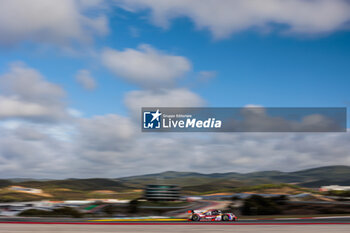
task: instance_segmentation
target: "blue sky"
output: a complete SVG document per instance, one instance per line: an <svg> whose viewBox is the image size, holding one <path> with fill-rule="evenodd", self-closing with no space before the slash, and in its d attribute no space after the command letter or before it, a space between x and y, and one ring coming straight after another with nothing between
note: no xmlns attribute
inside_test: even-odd
<svg viewBox="0 0 350 233"><path fill-rule="evenodd" d="M186 57L192 63L193 69L183 77L178 85L187 86L204 98L210 106L243 106L250 104L275 107L306 106L326 107L331 106L348 106L350 99L350 95L348 91L350 71L348 68L350 59L350 32L346 31L335 32L325 35L308 37L300 35L288 36L282 35L276 30L267 34L248 29L223 39L213 39L208 30L198 30L189 19L183 18L172 21L170 27L166 29L157 27L149 23L145 13L134 14L121 9L110 12L110 34L102 38L96 38L96 42L87 46L97 52L106 47L122 50L126 48L134 48L141 44L148 44L167 53ZM125 93L133 89L135 86L115 77L91 57L82 55L70 56L51 45L43 52L37 43L24 41L15 48L3 47L0 61L1 71L5 72L9 64L15 61L21 61L38 70L51 81L62 85L68 93L70 106L79 110L88 116L110 113L125 113L121 100ZM76 71L82 69L89 69L99 85L93 92L83 90L74 79ZM215 73L215 77L205 82L198 82L198 76L200 71L209 71ZM85 48L79 48L84 52Z"/></svg>
<svg viewBox="0 0 350 233"><path fill-rule="evenodd" d="M237 171L243 172L269 169L291 170L337 164L350 164L348 134L221 134L200 136L195 134L177 135L170 134L161 139L155 134L142 135L137 117L141 106L177 106L243 107L249 105L257 105L265 107L348 107L350 103L350 44L350 3L345 0L286 1L268 0L262 5L258 1L186 0L117 0L113 1L95 0L63 0L44 4L39 0L23 3L16 0L6 0L0 10L0 135L0 175L4 177L113 177L169 170L195 171L202 172ZM54 169L48 169L51 160L57 165ZM195 156L195 161L187 157L188 152ZM213 153L218 156L215 162L211 161Z"/></svg>

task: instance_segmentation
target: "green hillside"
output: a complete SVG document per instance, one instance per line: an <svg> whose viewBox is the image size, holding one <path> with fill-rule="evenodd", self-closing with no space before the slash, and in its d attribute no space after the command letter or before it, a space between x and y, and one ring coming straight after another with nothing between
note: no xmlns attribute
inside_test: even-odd
<svg viewBox="0 0 350 233"><path fill-rule="evenodd" d="M21 179L14 182L15 179L9 180L0 180L0 195L3 201L20 200L36 200L43 197L34 196L30 194L16 193L6 187L16 185L33 188L40 188L47 194L47 198L55 200L97 198L118 198L127 199L136 198L142 196L142 189L148 184L163 184L161 183L180 185L185 194L199 194L221 192L238 192L247 191L263 187L268 191L266 188L272 186L260 186L267 184L276 187L280 187L285 184L296 184L300 187L311 188L317 188L324 185L336 184L341 185L350 185L350 166L328 166L317 168L309 169L293 172L266 171L247 173L237 173L233 172L223 173L204 174L191 172L179 172L171 171L160 173L111 179L98 178L84 179L44 180ZM287 187L297 189L295 185ZM286 189L287 185L282 187Z"/></svg>
<svg viewBox="0 0 350 233"><path fill-rule="evenodd" d="M91 179L72 179L60 180L38 181L28 181L17 183L15 184L17 185L34 188L48 189L59 188L63 188L83 191L104 190L122 191L129 188L122 183L118 181L112 179L94 178Z"/></svg>
<svg viewBox="0 0 350 233"><path fill-rule="evenodd" d="M116 179L128 186L140 187L149 183L166 183L177 184L185 187L190 186L196 187L217 182L218 185L221 180L230 180L234 182L239 182L243 185L255 185L271 183L296 183L301 186L308 187L319 187L325 185L335 184L342 185L350 185L350 166L328 166L326 167L322 167L292 172L266 171L247 173L234 173L236 172L207 174L184 172L173 172L175 171L152 174L141 176L135 176Z"/></svg>
<svg viewBox="0 0 350 233"><path fill-rule="evenodd" d="M2 179L0 181L0 188L6 187L12 185L12 182L10 180L6 180Z"/></svg>

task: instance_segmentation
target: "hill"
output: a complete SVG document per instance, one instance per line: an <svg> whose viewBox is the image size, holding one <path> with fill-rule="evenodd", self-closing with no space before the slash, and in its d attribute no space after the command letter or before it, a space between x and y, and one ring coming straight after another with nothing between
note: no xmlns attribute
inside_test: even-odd
<svg viewBox="0 0 350 233"><path fill-rule="evenodd" d="M348 166L326 166L328 167L324 167L311 169L300 171L290 173L291 176L296 176L297 179L302 180L303 180L302 185L306 187L318 187L324 185L329 185L336 184L340 185L349 186L350 184L350 167Z"/></svg>
<svg viewBox="0 0 350 233"><path fill-rule="evenodd" d="M22 179L0 180L0 193L4 201L17 200L21 199L26 200L38 199L38 197L28 194L19 194L10 189L6 188L12 185L41 189L55 200L72 199L99 198L124 198L129 199L138 197L142 195L142 189L148 184L175 184L181 186L184 193L190 195L210 193L229 192L241 192L252 191L252 188L262 191L262 187L266 188L271 186L260 186L265 184L276 185L274 189L264 189L268 192L276 191L277 186L283 184L289 184L288 188L299 192L303 190L302 188L317 188L321 186L334 184L350 186L350 166L328 166L292 172L268 171L245 173L238 173L234 172L205 174L192 172L177 172L173 171L112 179L97 178L85 179L43 180ZM286 185L280 188L286 189Z"/></svg>
<svg viewBox="0 0 350 233"><path fill-rule="evenodd" d="M90 179L72 179L60 180L38 181L27 181L16 183L16 185L20 185L22 186L34 188L47 189L60 188L77 190L82 191L87 191L102 190L106 189L114 191L122 191L129 188L122 183L118 181L112 179L96 178L92 178Z"/></svg>
<svg viewBox="0 0 350 233"><path fill-rule="evenodd" d="M303 187L316 188L325 185L335 184L342 185L350 185L350 166L328 166L317 168L309 169L293 172L266 171L247 173L234 173L236 172L206 174L189 172L180 172L170 171L161 173L142 175L144 176L134 176L115 179L129 186L140 187L150 183L168 183L180 185L189 190L188 186L193 186L194 189L198 189L199 186L204 186L213 183L219 186L224 181L232 181L232 187L237 187L245 185L251 185L285 183L293 183Z"/></svg>

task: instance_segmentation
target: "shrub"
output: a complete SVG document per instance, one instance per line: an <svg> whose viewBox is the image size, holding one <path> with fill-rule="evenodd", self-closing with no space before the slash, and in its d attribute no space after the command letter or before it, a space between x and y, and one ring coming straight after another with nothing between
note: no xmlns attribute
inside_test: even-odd
<svg viewBox="0 0 350 233"><path fill-rule="evenodd" d="M36 209L31 209L25 210L19 214L19 216L36 217L71 217L78 218L83 216L83 214L76 210L72 208L68 207L62 207L64 208L59 208L51 210L51 211Z"/></svg>
<svg viewBox="0 0 350 233"><path fill-rule="evenodd" d="M271 198L265 198L256 194L245 200L242 209L242 214L245 215L267 215L280 214L281 210L275 200Z"/></svg>

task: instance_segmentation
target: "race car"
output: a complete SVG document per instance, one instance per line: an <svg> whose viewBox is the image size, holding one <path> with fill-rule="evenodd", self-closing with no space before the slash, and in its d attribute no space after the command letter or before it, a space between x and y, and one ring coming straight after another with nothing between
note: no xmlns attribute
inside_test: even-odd
<svg viewBox="0 0 350 233"><path fill-rule="evenodd" d="M210 209L212 210L207 210L203 211L199 210L191 210L187 211L191 214L189 217L189 221L236 221L237 219L237 217L232 213L224 213L220 210L214 209Z"/></svg>

